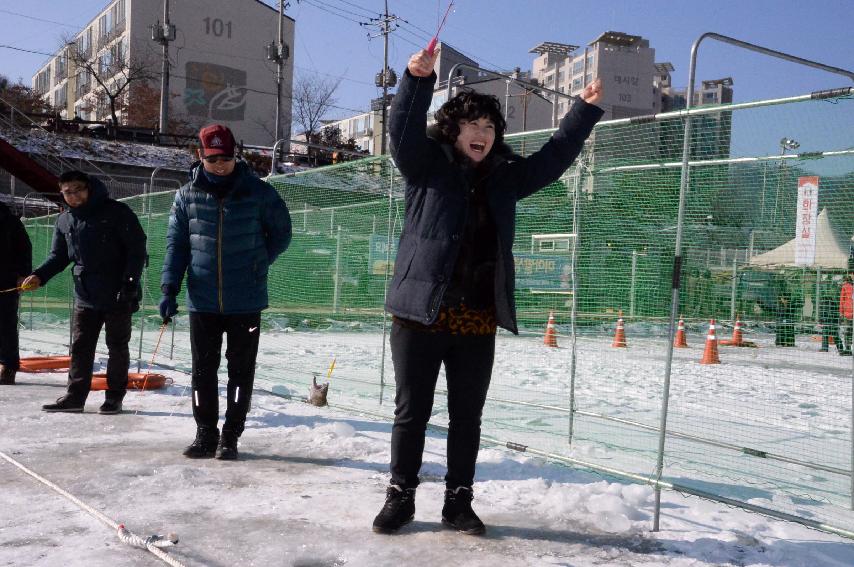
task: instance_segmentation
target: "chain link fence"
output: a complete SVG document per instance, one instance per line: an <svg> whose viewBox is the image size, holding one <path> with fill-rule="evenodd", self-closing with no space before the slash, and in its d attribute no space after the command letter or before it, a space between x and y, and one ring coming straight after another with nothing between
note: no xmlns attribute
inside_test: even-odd
<svg viewBox="0 0 854 567"><path fill-rule="evenodd" d="M854 535L852 500L852 358L840 356L838 300L854 231L854 102L850 95L821 100L808 96L698 109L598 124L577 164L560 180L518 204L514 246L520 338L499 333L499 346L521 354L498 359L484 416L484 439L615 475L712 498L850 536ZM404 216L403 181L390 159L380 157L269 179L289 205L294 227L293 245L269 272L270 307L265 314L257 380L274 391L302 393L313 375L324 375L329 362L315 353L338 353L334 398L340 405L392 418L393 374L386 340L390 319L382 310ZM133 340L141 360L150 354L158 337L159 276L174 188L158 183L150 192L124 200L139 216L148 236L150 263L146 272L144 301ZM66 272L23 301L24 345L29 341L67 342L71 282ZM688 118L692 119L679 300L688 348L668 348L683 139ZM795 262L796 225L803 232L805 187L816 186L809 205L817 209L808 222L816 234L811 263ZM181 314L166 341L174 368L188 370L187 317ZM37 263L47 255L54 216L27 220ZM531 154L549 138L550 131L511 135L506 139L519 154ZM369 368L347 361L354 334L378 362ZM558 349L544 347L542 337L549 314L555 315ZM434 423L446 423L446 407L442 395L436 398ZM801 141L801 153L795 155L779 144L781 136ZM623 321L626 347L613 347L618 318ZM279 354L298 343L306 355L286 358ZM670 368L669 397L665 400L664 376ZM669 411L664 438L661 434L664 407ZM665 463L660 477L655 467L660 455ZM720 364L710 363L714 345Z"/></svg>

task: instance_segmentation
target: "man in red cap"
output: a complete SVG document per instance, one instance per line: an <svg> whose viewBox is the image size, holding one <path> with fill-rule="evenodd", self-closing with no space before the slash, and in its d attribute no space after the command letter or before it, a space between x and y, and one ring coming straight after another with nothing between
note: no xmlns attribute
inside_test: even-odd
<svg viewBox="0 0 854 567"><path fill-rule="evenodd" d="M192 359L192 408L197 427L196 439L183 453L190 458L238 459L237 445L250 405L261 324L261 311L268 306L267 278L270 266L289 245L292 234L291 219L285 203L273 187L255 176L247 164L235 159L235 138L226 126L215 124L201 129L199 136L198 162L191 168L191 180L176 193L169 221L166 253L162 270L160 313L166 323L177 313L177 297L185 272L187 276L186 300L189 316ZM228 362L227 407L221 437L218 427L218 379L223 333L227 338L226 358Z"/></svg>

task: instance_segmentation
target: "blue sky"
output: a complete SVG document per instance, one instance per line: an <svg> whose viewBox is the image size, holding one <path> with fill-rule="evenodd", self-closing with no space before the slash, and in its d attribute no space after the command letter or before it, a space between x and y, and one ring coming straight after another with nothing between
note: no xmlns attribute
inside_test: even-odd
<svg viewBox="0 0 854 567"><path fill-rule="evenodd" d="M670 61L676 68L674 84L685 87L691 44L703 32L712 31L843 68L854 68L854 44L851 40L854 23L854 0L737 0L674 1L606 0L582 3L569 0L458 0L440 38L490 68L530 68L532 56L528 51L543 40L585 45L604 31L613 30L644 36L656 50L656 61ZM370 99L378 95L372 79L382 66L383 48L381 39L368 39L368 28L355 23L383 10L383 0L292 0L287 13L297 21L295 45L291 47L297 74L317 74L341 81L336 97L338 102L329 117L346 116L351 110L368 109ZM800 94L818 89L852 85L847 79L706 40L700 50L697 79L734 77L736 102ZM0 0L0 44L38 51L53 51L61 34L78 29L108 2L104 0ZM428 41L448 0L389 0L389 11L407 20L390 38L390 65L400 73L411 53ZM46 56L0 48L0 72L14 79L21 77L27 82Z"/></svg>

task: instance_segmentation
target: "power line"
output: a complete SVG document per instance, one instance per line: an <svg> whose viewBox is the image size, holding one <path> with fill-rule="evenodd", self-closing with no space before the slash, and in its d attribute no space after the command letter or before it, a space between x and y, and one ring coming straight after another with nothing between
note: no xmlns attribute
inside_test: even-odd
<svg viewBox="0 0 854 567"><path fill-rule="evenodd" d="M349 21L360 25L364 25L369 22L353 19L352 17L343 14L339 12L333 11L333 9L344 10L339 8L329 7L314 3L312 0L298 0L298 4L304 2L309 5L328 13L339 17ZM357 15L357 17L361 18L364 16ZM352 12L345 11L347 13L352 14Z"/></svg>
<svg viewBox="0 0 854 567"><path fill-rule="evenodd" d="M404 23L405 25L415 29L420 33L407 29L401 25L401 29L420 39L429 41L432 37L432 33L425 30L413 24L406 20L401 18L400 21ZM454 49L473 60L482 64L487 64L495 69L499 69L503 68L502 66L470 53L458 48L454 47Z"/></svg>
<svg viewBox="0 0 854 567"><path fill-rule="evenodd" d="M39 51L26 49L4 44L0 44L0 48L10 49L12 50L30 53L35 54L50 56L54 56L54 53L50 53Z"/></svg>
<svg viewBox="0 0 854 567"><path fill-rule="evenodd" d="M45 23L59 25L75 29L79 29L81 27L79 26L72 25L65 22L60 22L36 17L14 12L8 10L0 9L0 13L3 13L24 18Z"/></svg>
<svg viewBox="0 0 854 567"><path fill-rule="evenodd" d="M365 8L347 0L336 0L342 3L359 9L367 13L367 17L371 17L376 13L369 9Z"/></svg>

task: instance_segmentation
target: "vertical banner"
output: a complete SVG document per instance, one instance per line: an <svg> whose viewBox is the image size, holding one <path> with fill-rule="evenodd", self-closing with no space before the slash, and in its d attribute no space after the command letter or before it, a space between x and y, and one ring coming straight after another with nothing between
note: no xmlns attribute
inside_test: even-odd
<svg viewBox="0 0 854 567"><path fill-rule="evenodd" d="M818 193L819 177L815 176L798 177L798 192L796 226L795 247L795 264L799 266L811 266L815 263L818 202Z"/></svg>

